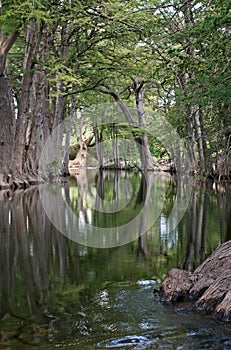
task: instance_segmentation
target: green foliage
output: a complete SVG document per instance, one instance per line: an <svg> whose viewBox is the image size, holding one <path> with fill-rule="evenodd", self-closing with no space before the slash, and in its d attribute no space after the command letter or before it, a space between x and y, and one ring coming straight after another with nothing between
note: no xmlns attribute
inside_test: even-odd
<svg viewBox="0 0 231 350"><path fill-rule="evenodd" d="M3 1L3 5L1 11L0 23L0 27L4 29L7 32L11 32L9 31L15 30L16 27L21 26L22 29L26 23L33 19L39 24L42 22L50 23L50 19L49 12L47 9L49 5L49 1L30 0L24 1L26 0L12 0L5 3Z"/></svg>
<svg viewBox="0 0 231 350"><path fill-rule="evenodd" d="M140 80L147 88L143 100L144 106L151 105L156 112L163 109L166 117L186 140L190 139L186 115L189 106L200 108L203 114L204 132L209 150L208 156L213 153L218 139L221 151L227 143L228 127L230 119L225 116L224 109L230 111L231 84L230 79L230 2L222 0L188 2L151 0L113 1L72 1L12 0L3 3L0 20L0 26L4 38L19 28L20 36L10 53L8 60L8 69L16 98L22 89L22 76L30 72L23 72L23 62L29 44L25 37L25 27L33 20L37 25L40 55L34 57L33 73L40 70L46 72L47 105L51 116L55 114L55 99L62 94L66 105L65 112L68 117L71 96L76 95L76 107L83 107L113 101L112 96L99 93L99 86L106 85L119 93L123 101L135 104L134 87L134 79ZM132 130L120 124L119 137L131 139L135 134L138 138L144 132L140 129ZM168 156L162 147L149 137L151 152L156 158ZM112 130L108 127L103 131L105 139L112 137ZM191 116L193 132L196 132L194 116Z"/></svg>

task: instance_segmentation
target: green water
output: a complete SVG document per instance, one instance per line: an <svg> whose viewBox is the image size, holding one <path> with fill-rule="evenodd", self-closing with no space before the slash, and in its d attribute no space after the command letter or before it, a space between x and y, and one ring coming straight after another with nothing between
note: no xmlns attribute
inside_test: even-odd
<svg viewBox="0 0 231 350"><path fill-rule="evenodd" d="M181 267L193 269L221 243L231 238L231 224L230 217L231 205L229 184L218 185L210 183L193 187L183 217L172 230L168 229L168 220L178 196L179 182L168 176L155 176L150 180L145 181L138 173L121 173L105 172L99 176L95 170L88 170L87 175L80 173L74 177L64 186L45 186L17 192L0 192L0 233L1 237L0 256L0 349L63 349L231 349L231 328L229 323L222 323L210 316L187 311L184 304L172 305L162 305L153 293L171 267ZM121 231L116 239L107 238L107 230L98 241L92 238L98 231L93 229L85 234L84 239L96 246L86 246L79 243L87 226L103 229L125 226L140 215L139 220L135 220L134 231L131 236ZM71 234L71 221L65 206L60 209L59 202L61 197L77 217L78 234L72 236L75 242L58 231L57 226L62 229L66 235ZM57 209L59 221L53 219L53 224L44 211L43 193L48 198L52 213ZM130 242L120 245L124 241L123 233ZM103 244L115 244L109 248L103 248ZM146 227L147 233L139 235ZM174 215L172 222L178 217Z"/></svg>

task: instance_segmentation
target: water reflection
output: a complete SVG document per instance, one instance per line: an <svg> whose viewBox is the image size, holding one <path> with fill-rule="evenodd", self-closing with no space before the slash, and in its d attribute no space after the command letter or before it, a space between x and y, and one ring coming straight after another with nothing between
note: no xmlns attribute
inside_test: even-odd
<svg viewBox="0 0 231 350"><path fill-rule="evenodd" d="M194 269L204 260L212 246L215 235L219 233L220 237L217 244L219 244L230 239L231 235L230 224L231 218L230 188L230 184L226 183L220 185L216 184L208 183L203 182L199 187L195 187L192 196L185 220L187 223L187 248L185 252L185 256L181 263L181 267L187 270ZM184 231L186 231L182 226L184 222L183 221L180 225Z"/></svg>
<svg viewBox="0 0 231 350"><path fill-rule="evenodd" d="M161 212L165 198L165 191L168 183L153 173L149 173L144 177L134 176L128 179L128 175L125 173L119 177L114 174L114 178L112 182L109 176L102 176L91 183L89 181L87 186L81 182L82 176L76 178L78 182L77 186L72 187L70 192L68 187L65 188L65 195L60 187L52 185L48 185L40 190L41 200L48 216L54 225L66 236L77 242L88 246L104 248L119 246L133 241L148 230L158 218ZM88 186L91 191L85 191Z"/></svg>
<svg viewBox="0 0 231 350"><path fill-rule="evenodd" d="M7 313L15 313L18 305L24 303L28 311L32 314L39 308L39 305L47 302L49 295L49 260L51 259L59 269L59 273L64 276L64 260L59 259L65 254L58 254L57 250L65 249L63 245L64 240L62 236L55 242L51 236L51 224L46 215L39 200L39 195L37 187L36 189L25 191L19 191L12 193L2 191L0 199L1 208L0 215L0 220L1 244L0 249L1 271L0 275L1 293L1 306L0 310L1 316ZM22 300L17 290L22 283L27 293L26 298ZM52 245L57 245L56 249L51 251ZM56 264L57 254L59 264Z"/></svg>
<svg viewBox="0 0 231 350"><path fill-rule="evenodd" d="M156 202L156 195L165 194L160 217L148 231L130 243L120 247L105 249L98 249L80 245L64 236L52 225L43 208L38 187L13 193L8 191L0 191L0 233L1 239L0 254L0 335L3 346L15 349L38 344L40 349L43 343L45 349L73 344L73 348L82 350L88 344L108 347L111 344L137 340L145 346L142 336L153 344L167 343L170 349L175 341L179 346L186 341L184 321L189 323L187 332L196 332L188 336L195 346L201 336L200 322L204 322L205 331L209 323L198 317L195 325L195 316L184 315L182 323L176 311L161 307L152 295L153 285L158 283L171 267L182 266L191 268L197 264L215 248L217 244L230 238L230 215L231 207L229 184L194 187L189 208L181 223L171 232L167 229L168 221L177 193L176 184L173 178L150 178L150 189L138 174L130 174L130 181L136 184L132 192L132 208L128 208L125 219L146 202L151 203ZM95 192L102 198L114 200L128 194L123 187L117 189L113 174L104 173L101 178L90 173L87 178L76 177L60 189L62 198L66 199L72 209L83 213L83 224L96 222L103 226L103 216L89 208L88 203L93 200L95 209ZM214 342L218 347L231 339L230 334L219 336L220 332ZM139 222L138 231L147 225L148 213ZM217 322L209 328L217 335ZM171 339L178 333L178 341ZM118 216L116 220L125 220Z"/></svg>

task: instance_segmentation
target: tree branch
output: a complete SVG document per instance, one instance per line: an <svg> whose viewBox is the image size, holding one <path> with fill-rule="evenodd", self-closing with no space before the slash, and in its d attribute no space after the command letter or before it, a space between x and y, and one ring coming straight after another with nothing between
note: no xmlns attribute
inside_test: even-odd
<svg viewBox="0 0 231 350"><path fill-rule="evenodd" d="M105 94L108 94L112 96L118 104L120 108L124 114L127 120L130 125L135 126L136 124L136 123L130 111L126 105L122 100L119 93L115 92L109 85L103 84L99 89L99 91Z"/></svg>
<svg viewBox="0 0 231 350"><path fill-rule="evenodd" d="M19 35L19 27L21 26L18 26L14 32L9 34L7 38L6 39L2 41L0 48L0 55L4 55L6 56L15 42Z"/></svg>
<svg viewBox="0 0 231 350"><path fill-rule="evenodd" d="M20 25L18 25L15 31L9 34L7 38L4 41L2 36L1 34L0 51L0 76L2 76L4 72L6 63L6 58L11 48L15 42L19 35L19 31Z"/></svg>

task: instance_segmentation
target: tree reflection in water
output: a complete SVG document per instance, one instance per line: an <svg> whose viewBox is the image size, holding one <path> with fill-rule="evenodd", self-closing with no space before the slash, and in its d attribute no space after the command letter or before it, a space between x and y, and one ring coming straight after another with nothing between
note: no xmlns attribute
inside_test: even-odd
<svg viewBox="0 0 231 350"><path fill-rule="evenodd" d="M218 244L230 238L230 213L231 209L230 188L228 184L208 186L204 184L193 189L189 208L184 217L174 232L167 232L165 223L171 211L176 195L176 184L173 178L161 178L152 173L145 178L137 174L130 175L130 182L134 184L133 191L128 190L117 182L123 176L129 176L118 173L104 173L97 176L90 174L87 178L82 174L60 188L67 202L73 209L84 213L84 219L89 223L89 209L86 204L91 200L92 222L104 225L125 222L138 213L145 204L153 205L157 200L157 196L164 194L164 200L160 218L147 232L139 236L139 232L144 232L149 224L151 215L148 210L143 212L136 233L137 239L126 245L109 249L99 249L83 246L70 240L59 232L51 223L44 210L39 194L39 188L35 187L27 190L14 192L0 191L0 234L1 238L0 253L0 316L3 321L7 315L14 315L18 318L29 319L33 315L55 313L56 308L66 308L79 298L86 298L87 293L94 294L94 290L98 290L110 281L136 281L143 278L155 278L159 281L171 267L195 268ZM125 217L118 211L116 221L109 212L101 213L96 209L106 207L110 201L119 201L123 193L125 204L129 194L129 203L125 208ZM33 326L40 322L49 325L47 319L37 317L33 322ZM75 292L68 299L65 294L69 289ZM99 201L105 198L105 203ZM60 211L59 216L65 214ZM106 216L108 221L104 222Z"/></svg>
<svg viewBox="0 0 231 350"><path fill-rule="evenodd" d="M7 313L17 313L17 306L21 303L25 303L23 307L26 313L34 314L39 310L41 305L46 305L50 295L50 272L54 273L60 278L64 279L66 275L68 266L70 263L69 249L67 239L54 228L44 211L40 200L38 187L31 189L12 193L4 191L0 191L0 231L1 235L0 256L0 262L1 269L0 273L1 299L0 315L2 316ZM23 288L26 292L26 299L17 288L21 286L21 281L23 281ZM78 254L75 254L75 264L78 263ZM77 244L73 248L77 251Z"/></svg>
<svg viewBox="0 0 231 350"><path fill-rule="evenodd" d="M71 204L72 210L77 213L80 229L87 237L91 237L93 231L98 240L97 247L108 247L119 246L132 241L145 233L153 224L158 218L164 204L166 188L168 187L168 178L164 180L159 175L149 172L144 175L139 173L134 174L121 171L103 171L95 172L95 177L89 177L90 181L87 182L86 169L78 169L75 179L77 185L70 187L66 192L66 201ZM78 188L78 194L75 193Z"/></svg>

